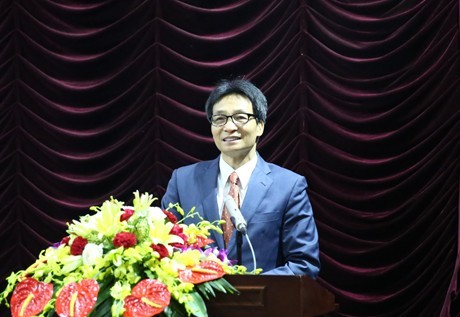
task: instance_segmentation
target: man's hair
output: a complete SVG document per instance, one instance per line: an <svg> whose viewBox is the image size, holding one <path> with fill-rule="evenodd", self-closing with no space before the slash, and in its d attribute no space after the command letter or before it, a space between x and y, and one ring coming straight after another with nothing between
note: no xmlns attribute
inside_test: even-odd
<svg viewBox="0 0 460 317"><path fill-rule="evenodd" d="M231 80L222 80L218 83L210 94L206 102L205 107L206 114L208 119L213 115L213 106L224 97L228 95L235 94L243 96L249 99L252 104L254 115L258 121L266 122L267 114L267 109L268 107L266 98L262 92L253 84L249 81L244 79L235 79Z"/></svg>

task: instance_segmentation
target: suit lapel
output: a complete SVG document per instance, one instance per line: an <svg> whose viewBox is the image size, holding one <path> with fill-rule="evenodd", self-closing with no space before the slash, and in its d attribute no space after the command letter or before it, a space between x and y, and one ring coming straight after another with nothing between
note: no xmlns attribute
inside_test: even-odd
<svg viewBox="0 0 460 317"><path fill-rule="evenodd" d="M218 168L219 156L218 158L209 162L210 163L196 174L199 179L198 183L202 186L200 190L202 199L203 217L207 220L211 222L216 221L220 219L219 211L217 201L217 179L218 175L219 167ZM224 248L224 243L223 236L215 231L211 231L211 237L216 243L220 250Z"/></svg>
<svg viewBox="0 0 460 317"><path fill-rule="evenodd" d="M258 158L258 162L251 177L248 185L248 189L241 208L242 213L248 224L254 215L257 208L265 197L273 181L269 175L270 173L270 169L267 163L259 156Z"/></svg>
<svg viewBox="0 0 460 317"><path fill-rule="evenodd" d="M269 175L271 171L267 163L258 155L258 161L256 167L253 172L250 179L245 197L241 209L242 214L248 224L249 229L251 220L254 215L257 208L266 196L267 192L271 185L273 181ZM236 246L236 241L235 237L236 233L235 232L230 241L228 250L229 254Z"/></svg>

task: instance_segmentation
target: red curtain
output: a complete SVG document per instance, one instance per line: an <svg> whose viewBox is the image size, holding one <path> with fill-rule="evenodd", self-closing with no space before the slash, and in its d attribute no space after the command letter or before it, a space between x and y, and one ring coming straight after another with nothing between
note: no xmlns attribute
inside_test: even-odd
<svg viewBox="0 0 460 317"><path fill-rule="evenodd" d="M372 0L366 1L250 0L132 0L128 1L106 0L1 0L0 5L0 265L1 287L10 272L30 265L40 250L65 236L65 223L89 212L88 206L99 205L111 195L128 202L135 189L161 197L174 168L201 160L214 158L217 154L202 107L211 88L219 79L240 76L250 79L267 94L270 115L258 150L265 159L306 175L319 231L322 266L319 282L333 292L340 307L334 316L460 316L458 290L460 260L459 251L459 121L460 25L458 0Z"/></svg>

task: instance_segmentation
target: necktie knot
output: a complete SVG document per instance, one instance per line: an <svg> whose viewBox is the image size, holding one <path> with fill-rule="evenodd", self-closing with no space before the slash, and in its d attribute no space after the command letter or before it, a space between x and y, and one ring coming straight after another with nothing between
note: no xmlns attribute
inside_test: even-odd
<svg viewBox="0 0 460 317"><path fill-rule="evenodd" d="M238 176L236 172L232 172L229 177L230 187L230 189L228 194L232 197L238 206L239 206L240 201L239 200L239 193L238 180L239 180Z"/></svg>
<svg viewBox="0 0 460 317"><path fill-rule="evenodd" d="M230 182L231 184L236 185L238 181L238 174L236 172L232 172L229 177Z"/></svg>

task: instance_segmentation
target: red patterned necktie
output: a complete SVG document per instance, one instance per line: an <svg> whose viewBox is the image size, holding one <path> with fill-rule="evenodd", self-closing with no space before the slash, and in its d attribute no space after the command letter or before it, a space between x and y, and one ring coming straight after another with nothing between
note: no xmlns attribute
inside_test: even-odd
<svg viewBox="0 0 460 317"><path fill-rule="evenodd" d="M223 226L223 230L225 245L227 247L231 236L234 230L234 227L231 221L230 216L224 203L224 207L222 215L222 219L226 221L226 222ZM238 182L239 181L238 176L236 172L233 172L229 177L230 187L228 195L232 197L239 208L240 202ZM225 197L224 200L225 202Z"/></svg>

